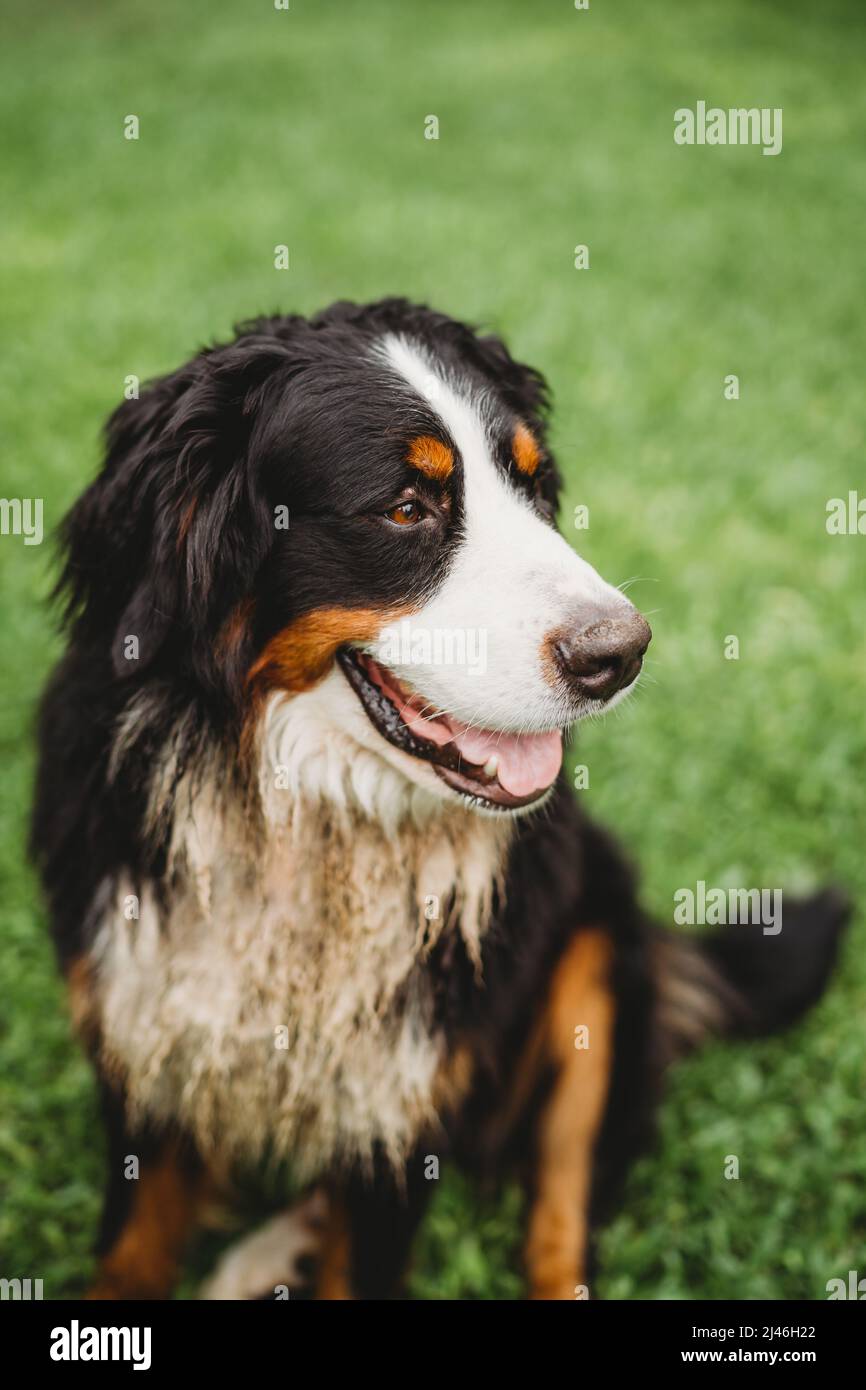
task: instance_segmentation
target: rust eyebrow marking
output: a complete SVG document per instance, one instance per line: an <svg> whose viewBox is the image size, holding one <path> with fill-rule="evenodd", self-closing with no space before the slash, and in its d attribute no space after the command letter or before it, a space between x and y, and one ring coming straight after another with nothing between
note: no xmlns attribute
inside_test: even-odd
<svg viewBox="0 0 866 1390"><path fill-rule="evenodd" d="M536 471L541 461L541 450L534 436L527 426L521 422L516 427L512 441L512 449L514 460L519 471L531 477Z"/></svg>
<svg viewBox="0 0 866 1390"><path fill-rule="evenodd" d="M454 466L454 458L452 450L440 441L431 436L423 435L411 440L407 456L408 464L434 481L442 483L451 476Z"/></svg>

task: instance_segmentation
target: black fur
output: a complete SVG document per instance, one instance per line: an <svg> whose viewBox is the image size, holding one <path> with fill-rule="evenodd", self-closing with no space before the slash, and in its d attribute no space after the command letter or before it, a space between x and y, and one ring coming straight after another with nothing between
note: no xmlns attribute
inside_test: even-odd
<svg viewBox="0 0 866 1390"><path fill-rule="evenodd" d="M841 933L851 912L846 896L832 888L812 895L809 899L785 903L783 929L778 936L766 937L760 930L714 931L701 943L706 956L735 991L738 1003L728 1013L728 1034L734 1036L759 1036L788 1027L821 998L835 965Z"/></svg>
<svg viewBox="0 0 866 1390"><path fill-rule="evenodd" d="M360 363L373 341L386 331L404 332L434 345L439 356L496 391L501 419L501 466L549 515L556 503L559 480L545 441L546 390L539 374L513 360L503 344L426 308L390 299L367 307L340 302L315 318L265 317L242 327L233 343L208 349L116 410L108 423L105 467L72 510L64 525L65 568L58 588L65 599L69 646L45 693L39 727L40 759L31 845L48 893L55 939L63 966L87 953L103 886L124 871L134 884L163 881L168 823L155 843L141 828L147 773L183 715L179 769L207 742L237 749L248 710L247 671L271 638L305 613L330 604L384 605L421 596L448 566L462 500L457 488L447 526L440 519L395 547L375 521L403 486L408 439L435 427L397 381ZM430 956L438 1020L453 1048L469 1042L477 1064L473 1093L435 1142L480 1174L498 1174L530 1157L532 1108L508 1134L496 1122L557 960L581 926L603 925L613 943L617 1016L614 1072L599 1152L596 1209L609 1207L632 1155L645 1138L666 1048L660 1032L653 930L638 906L633 875L610 838L583 817L563 781L542 815L520 822L509 861L506 891L483 942L483 984L457 936L445 935ZM727 1005L726 1026L746 1032L789 1023L821 993L845 910L821 898L786 916L782 951L739 932L709 939L704 949ZM420 1153L400 1184L388 1173L351 1177L348 1190L359 1292L382 1297L395 1289L429 1185L419 1179ZM543 447L543 463L534 481L515 474L506 443L517 419L528 422ZM128 756L110 775L109 757L119 718L135 696L147 696L147 712ZM118 1100L107 1091L113 1153L131 1144ZM275 507L289 507L291 544L272 523ZM139 635L139 660L124 659L124 636ZM234 641L224 638L235 615Z"/></svg>
<svg viewBox="0 0 866 1390"><path fill-rule="evenodd" d="M233 343L204 350L183 368L147 386L138 400L124 401L107 422L105 465L66 518L61 537L65 560L57 594L64 599L69 648L42 701L39 731L40 758L31 846L49 895L55 938L64 963L85 948L94 886L124 866L136 880L158 868L140 835L142 778L179 715L189 712L187 759L202 739L236 742L246 711L245 674L269 639L305 613L324 605L408 601L424 592L446 565L459 524L459 495L450 527L418 528L403 539L398 553L373 518L397 496L406 478L405 452L409 438L433 427L417 402L399 407L407 389L385 371L373 372L364 357L385 331L414 335L498 390L502 403L502 469L509 469L505 440L517 417L529 422L543 443L546 394L539 374L513 361L503 344L433 311L398 299L367 306L339 303L309 321L294 316L263 318L241 327ZM134 694L153 691L153 715L121 776L108 780L108 754L118 719ZM511 471L514 484L534 492L545 515L555 503L559 478L548 454L533 483ZM251 612L235 644L220 643L220 633L233 611L246 601ZM289 507L290 532L274 528L274 507ZM125 635L139 637L139 659L124 660Z"/></svg>

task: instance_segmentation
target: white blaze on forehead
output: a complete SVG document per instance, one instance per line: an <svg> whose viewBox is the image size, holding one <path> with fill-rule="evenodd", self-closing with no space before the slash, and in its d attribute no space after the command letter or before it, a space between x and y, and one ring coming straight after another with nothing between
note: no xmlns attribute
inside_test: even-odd
<svg viewBox="0 0 866 1390"><path fill-rule="evenodd" d="M494 461L488 425L492 415L491 393L480 389L466 378L455 378L445 364L429 359L421 348L403 338L389 335L380 346L391 367L434 412L457 447L462 463L463 489L463 522L468 541L463 549L472 551L465 561L490 575L502 564L502 546L519 545L524 550L543 547L549 555L551 543L556 544L557 538L539 517L526 497L511 484ZM488 547L495 540L498 559ZM565 546L569 560L577 558ZM521 557L511 554L512 563Z"/></svg>
<svg viewBox="0 0 866 1390"><path fill-rule="evenodd" d="M467 481L470 467L474 463L473 473L489 458L489 442L483 417L484 395L476 391L474 398L468 381L457 384L449 380L444 364L430 362L418 347L401 337L389 334L380 344L381 351L391 367L437 414L462 455Z"/></svg>
<svg viewBox="0 0 866 1390"><path fill-rule="evenodd" d="M629 607L622 595L606 583L539 515L529 498L511 482L494 461L490 427L494 418L494 395L428 355L422 346L397 335L386 336L378 346L378 355L438 417L460 454L463 484L463 535L438 591L413 618L413 626L446 632L485 631L488 660L484 672L452 666L393 667L437 706L470 723L505 729L555 728L566 722L561 697L553 690L544 667L543 646L546 634L577 619L581 608Z"/></svg>

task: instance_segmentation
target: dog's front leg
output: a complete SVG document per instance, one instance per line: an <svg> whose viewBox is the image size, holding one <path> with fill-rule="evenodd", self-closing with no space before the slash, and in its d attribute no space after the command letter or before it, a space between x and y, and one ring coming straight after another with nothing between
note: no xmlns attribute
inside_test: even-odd
<svg viewBox="0 0 866 1390"><path fill-rule="evenodd" d="M612 1042L615 1008L609 978L611 948L607 935L598 929L584 929L572 942L555 970L541 1021L543 1058L554 1069L554 1077L537 1119L534 1152L534 1172L525 1255L530 1298L541 1299L574 1299L586 1296L589 1217L595 1147L605 1110L612 1062Z"/></svg>
<svg viewBox="0 0 866 1390"><path fill-rule="evenodd" d="M420 1153L410 1157L399 1180L384 1159L375 1161L373 1174L356 1174L330 1186L328 1220L326 1224L316 1282L316 1297L329 1300L356 1299L386 1300L400 1296L416 1229L426 1207L433 1184L424 1180L424 1156Z"/></svg>
<svg viewBox="0 0 866 1390"><path fill-rule="evenodd" d="M127 1130L122 1096L106 1088L104 1108L109 1129L108 1177L101 1230L97 1246L99 1261L97 1277L86 1297L93 1299L165 1299L170 1296L185 1246L196 1225L209 1189L206 1171L198 1156L187 1142L161 1133L136 1134Z"/></svg>

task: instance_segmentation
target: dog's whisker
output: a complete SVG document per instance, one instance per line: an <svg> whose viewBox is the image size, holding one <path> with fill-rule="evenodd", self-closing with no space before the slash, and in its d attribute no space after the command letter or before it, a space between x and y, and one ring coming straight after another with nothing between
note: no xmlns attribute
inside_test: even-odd
<svg viewBox="0 0 866 1390"><path fill-rule="evenodd" d="M654 583L659 583L658 579L652 577L640 576L634 576L615 586L619 591L624 593L635 584L643 582Z"/></svg>

